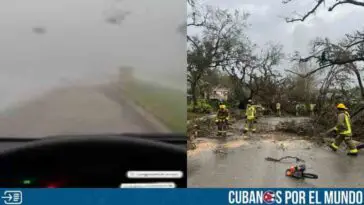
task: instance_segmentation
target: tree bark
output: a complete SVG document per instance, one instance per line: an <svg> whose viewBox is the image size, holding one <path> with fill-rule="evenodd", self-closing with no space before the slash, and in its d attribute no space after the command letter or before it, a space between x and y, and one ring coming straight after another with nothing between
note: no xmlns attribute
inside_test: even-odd
<svg viewBox="0 0 364 205"><path fill-rule="evenodd" d="M197 104L197 95L196 90L197 86L197 82L193 82L192 84L191 82L191 87L192 99L193 111L195 111Z"/></svg>

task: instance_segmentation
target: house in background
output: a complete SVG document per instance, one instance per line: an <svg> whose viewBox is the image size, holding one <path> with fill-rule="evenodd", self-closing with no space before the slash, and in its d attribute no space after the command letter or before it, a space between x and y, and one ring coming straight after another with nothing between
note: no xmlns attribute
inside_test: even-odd
<svg viewBox="0 0 364 205"><path fill-rule="evenodd" d="M214 87L208 96L209 100L225 100L225 102L228 98L230 91L230 89L222 86L216 86L218 87Z"/></svg>

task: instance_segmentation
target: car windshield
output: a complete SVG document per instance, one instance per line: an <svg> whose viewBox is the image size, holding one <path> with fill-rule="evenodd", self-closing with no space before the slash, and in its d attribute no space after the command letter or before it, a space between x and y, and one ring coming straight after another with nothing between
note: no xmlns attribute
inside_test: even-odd
<svg viewBox="0 0 364 205"><path fill-rule="evenodd" d="M183 26L186 18L185 1L141 0L40 0L16 1L3 1L0 11L2 30L0 34L0 137L43 137L55 135L80 134L129 133L174 132L184 132L186 116L185 41L185 33Z"/></svg>

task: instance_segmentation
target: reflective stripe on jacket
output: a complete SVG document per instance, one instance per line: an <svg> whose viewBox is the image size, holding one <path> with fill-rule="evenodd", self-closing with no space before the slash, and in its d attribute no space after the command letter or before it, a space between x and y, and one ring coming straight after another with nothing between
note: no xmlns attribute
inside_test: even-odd
<svg viewBox="0 0 364 205"><path fill-rule="evenodd" d="M246 113L247 119L251 120L255 118L256 114L256 110L255 106L252 105L248 107L246 111Z"/></svg>
<svg viewBox="0 0 364 205"><path fill-rule="evenodd" d="M335 128L339 133L339 134L348 136L352 136L352 130L351 125L350 114L346 111L339 113L338 117L338 121L336 126Z"/></svg>

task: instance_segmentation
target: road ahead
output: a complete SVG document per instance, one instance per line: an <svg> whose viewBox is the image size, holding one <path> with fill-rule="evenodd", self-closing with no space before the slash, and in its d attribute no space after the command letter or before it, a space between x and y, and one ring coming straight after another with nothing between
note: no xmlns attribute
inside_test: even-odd
<svg viewBox="0 0 364 205"><path fill-rule="evenodd" d="M130 132L135 133L156 132L157 130L152 123L147 120L126 103L122 99L118 98L119 92L108 85L101 86L76 86L64 88L60 88L46 94L30 102L6 111L0 115L0 137L41 137L49 135L66 134L86 134L109 133L121 133Z"/></svg>
<svg viewBox="0 0 364 205"><path fill-rule="evenodd" d="M188 163L189 172L188 187L364 187L364 154L354 157L347 156L344 150L334 153L326 147L320 146L308 141L304 140L285 134L270 133L272 134L260 134L252 135L250 139L243 139L235 136L235 144L239 144L239 146L230 147L226 146L218 152L206 149L196 154L189 156ZM319 175L319 180L307 179L303 181L294 180L285 176L285 170L291 165L295 164L294 160L285 160L285 163L269 162L264 159L268 156L278 158L288 155L300 157L306 161L307 171Z"/></svg>

